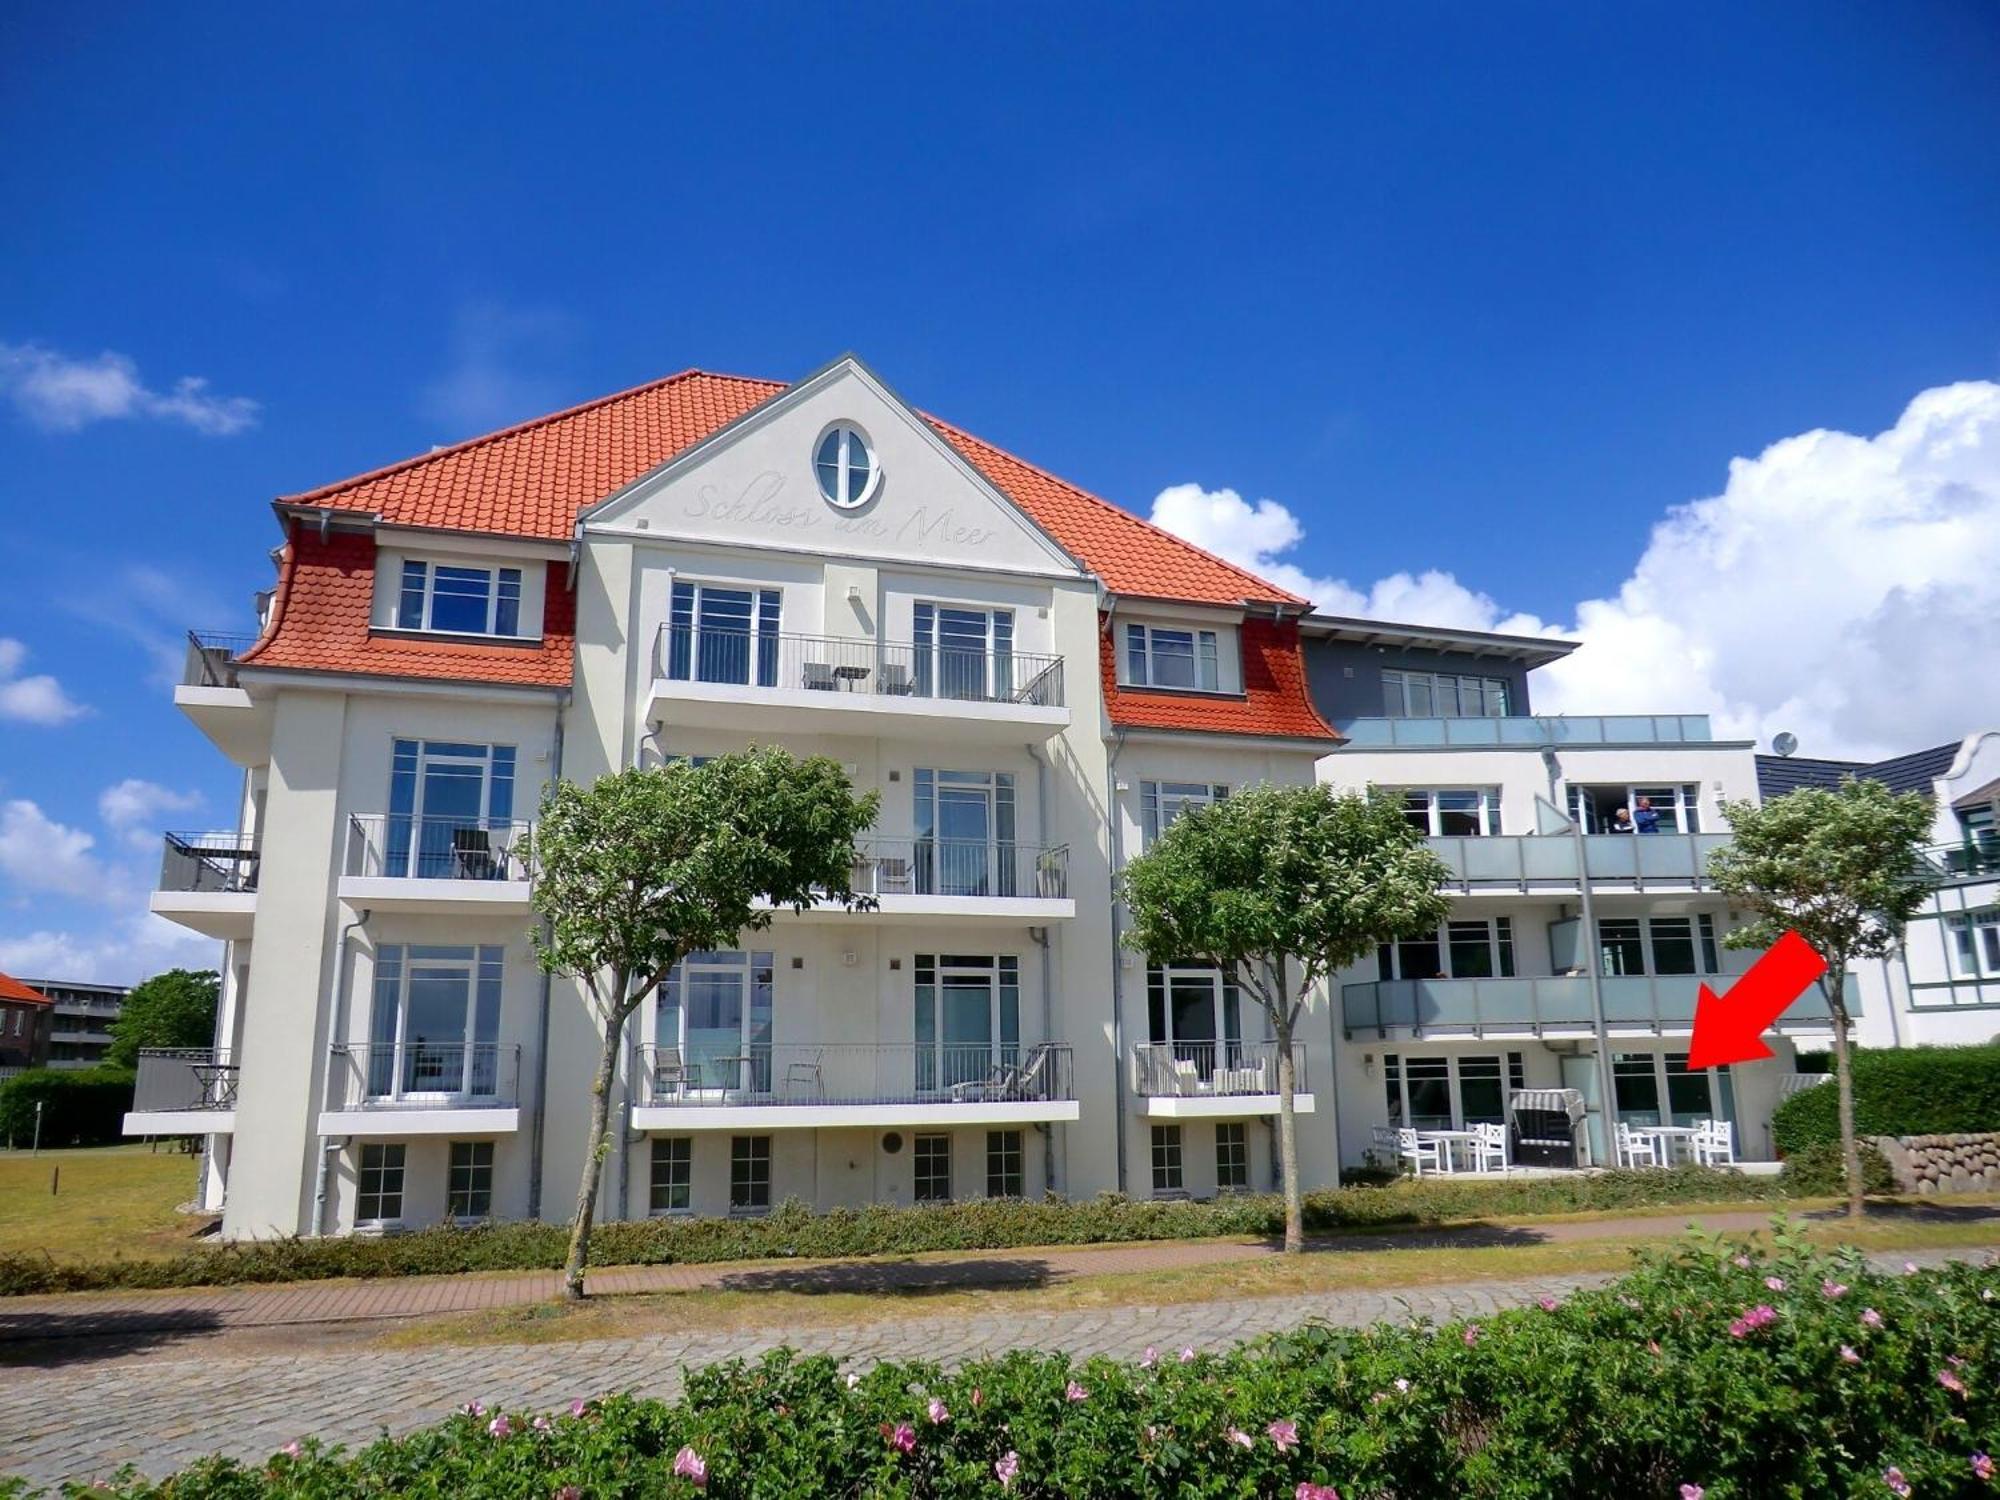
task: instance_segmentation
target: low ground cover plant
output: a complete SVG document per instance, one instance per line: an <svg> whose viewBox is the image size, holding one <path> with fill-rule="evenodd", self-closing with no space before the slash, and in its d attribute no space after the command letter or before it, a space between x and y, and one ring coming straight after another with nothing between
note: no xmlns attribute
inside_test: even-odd
<svg viewBox="0 0 2000 1500"><path fill-rule="evenodd" d="M93 1493L129 1500L187 1500L404 1495L600 1500L604 1497L970 1497L1277 1496L1295 1500L1426 1500L1430 1497L1620 1496L1625 1500L1760 1500L1774 1496L1946 1496L1990 1493L2000 1433L2000 1273L1988 1265L1880 1275L1851 1253L1824 1255L1780 1233L1768 1255L1718 1240L1690 1240L1607 1287L1472 1321L1341 1330L1314 1325L1217 1355L1165 1346L1133 1364L1022 1353L949 1371L921 1362L847 1373L829 1359L781 1353L693 1373L681 1402L585 1397L547 1414L489 1407L471 1390L461 1411L433 1428L349 1453L306 1438L259 1464L209 1459L155 1485L128 1475Z"/></svg>
<svg viewBox="0 0 2000 1500"><path fill-rule="evenodd" d="M815 1212L789 1201L761 1219L663 1219L603 1224L597 1228L594 1255L601 1265L699 1263L776 1258L821 1258L1250 1235L1271 1237L1283 1232L1283 1204L1276 1195L1245 1195L1211 1201L1059 1200L978 1200L947 1204ZM209 1246L177 1256L147 1260L71 1260L35 1255L0 1256L0 1295L69 1291L560 1268L564 1263L569 1231L555 1224L510 1224L468 1228L442 1227L396 1236L282 1240ZM1433 1181L1321 1190L1304 1195L1305 1226L1316 1233L1433 1225L1488 1217L1642 1208L1681 1203L1778 1200L1788 1193L1779 1180L1686 1166L1672 1170L1501 1182Z"/></svg>

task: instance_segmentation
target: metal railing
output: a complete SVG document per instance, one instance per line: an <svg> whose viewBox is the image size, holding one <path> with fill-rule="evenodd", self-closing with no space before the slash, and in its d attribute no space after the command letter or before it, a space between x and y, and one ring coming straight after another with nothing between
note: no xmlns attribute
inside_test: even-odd
<svg viewBox="0 0 2000 1500"><path fill-rule="evenodd" d="M1577 841L1573 835L1565 834L1431 837L1427 842L1451 870L1451 883L1463 891L1504 889L1525 892L1552 887L1572 890L1579 882ZM1666 833L1650 835L1604 834L1584 836L1582 865L1593 885L1623 885L1639 891L1652 886L1706 888L1708 855L1730 841L1727 834Z"/></svg>
<svg viewBox="0 0 2000 1500"><path fill-rule="evenodd" d="M1333 720L1333 726L1355 748L1516 747L1709 743L1712 738L1707 715L1662 715L1509 716L1505 717L1423 718L1355 717Z"/></svg>
<svg viewBox="0 0 2000 1500"><path fill-rule="evenodd" d="M344 873L349 876L483 881L527 880L526 839L531 825L524 821L399 814L350 814Z"/></svg>
<svg viewBox="0 0 2000 1500"><path fill-rule="evenodd" d="M210 832L171 832L165 833L159 889L168 892L207 893L244 893L257 891L260 860L260 850L250 835L232 831Z"/></svg>
<svg viewBox="0 0 2000 1500"><path fill-rule="evenodd" d="M1074 1099L1071 1047L1052 1043L941 1045L812 1042L713 1048L648 1045L636 1049L633 1073L634 1100L642 1107L739 1105L890 1104L1067 1101Z"/></svg>
<svg viewBox="0 0 2000 1500"><path fill-rule="evenodd" d="M668 624L660 628L654 664L656 678L670 681L992 703L1013 703L1044 707L1064 707L1063 660L1060 656L1014 650L1001 651L771 632L726 631Z"/></svg>
<svg viewBox="0 0 2000 1500"><path fill-rule="evenodd" d="M226 1049L141 1049L138 1056L132 1108L133 1113L162 1112L226 1111L236 1108L239 1070Z"/></svg>
<svg viewBox="0 0 2000 1500"><path fill-rule="evenodd" d="M1404 1031L1482 1034L1487 1031L1515 1032L1592 1027L1591 981L1586 974L1536 977L1401 980L1347 984L1342 987L1343 1024L1347 1033ZM1613 1027L1646 1026L1656 1031L1691 1027L1701 984L1720 991L1734 981L1735 975L1606 976L1601 979L1606 1024ZM1830 1023L1824 990L1815 984L1777 1021L1777 1028L1822 1029ZM1857 994L1851 977L1847 994Z"/></svg>
<svg viewBox="0 0 2000 1500"><path fill-rule="evenodd" d="M1274 1095L1278 1089L1278 1051L1276 1042L1222 1042L1137 1043L1132 1049L1132 1087L1138 1097L1196 1097ZM1307 1091L1306 1057L1302 1045L1293 1047L1294 1089L1301 1094Z"/></svg>
<svg viewBox="0 0 2000 1500"><path fill-rule="evenodd" d="M1958 880L2000 877L2000 838L1968 839L1957 844L1940 845L1924 850L1922 855L1926 874L1935 879Z"/></svg>
<svg viewBox="0 0 2000 1500"><path fill-rule="evenodd" d="M186 686L209 687L233 687L237 685L235 661L257 641L259 635L252 633L210 632L189 630L187 634L187 645L182 682Z"/></svg>
<svg viewBox="0 0 2000 1500"><path fill-rule="evenodd" d="M1067 846L1048 847L995 840L969 840L870 835L857 839L852 880L857 893L877 896L902 894L986 898L1031 897L1061 900L1069 895Z"/></svg>
<svg viewBox="0 0 2000 1500"><path fill-rule="evenodd" d="M404 1109L502 1107L517 1103L520 1048L518 1044L415 1043L335 1044L331 1049L333 1065L327 1105L328 1110L383 1108Z"/></svg>

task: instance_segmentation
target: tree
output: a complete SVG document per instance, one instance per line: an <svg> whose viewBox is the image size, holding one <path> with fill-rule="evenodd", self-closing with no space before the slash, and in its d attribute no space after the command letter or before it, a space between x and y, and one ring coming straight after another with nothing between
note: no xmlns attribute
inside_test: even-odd
<svg viewBox="0 0 2000 1500"><path fill-rule="evenodd" d="M580 1300L603 1163L607 1155L610 1091L629 1018L679 962L692 952L733 947L743 932L768 926L775 908L801 910L823 899L860 906L851 886L855 836L874 822L878 795L855 796L839 764L823 757L800 759L776 748L719 756L698 767L682 762L606 775L587 788L561 781L545 796L532 837L533 901L547 928L534 938L540 967L581 981L602 1029L602 1050L592 1090L591 1122L565 1274L565 1296Z"/></svg>
<svg viewBox="0 0 2000 1500"><path fill-rule="evenodd" d="M214 971L190 971L178 968L146 978L129 993L111 1029L111 1042L104 1059L107 1064L130 1069L136 1066L140 1048L205 1048L214 1045L219 993L219 975Z"/></svg>
<svg viewBox="0 0 2000 1500"><path fill-rule="evenodd" d="M1294 1107L1296 1027L1312 987L1373 952L1380 943L1434 930L1450 909L1441 888L1449 872L1402 813L1400 801L1373 790L1366 796L1314 785L1256 788L1184 813L1121 876L1121 895L1132 917L1123 943L1159 960L1195 960L1216 966L1268 1014L1276 1046L1286 1251L1303 1248Z"/></svg>
<svg viewBox="0 0 2000 1500"><path fill-rule="evenodd" d="M1767 947L1791 929L1827 963L1825 986L1833 1030L1841 1137L1850 1218L1863 1213L1863 1178L1855 1131L1846 986L1849 965L1857 959L1887 957L1899 948L1906 923L1920 910L1932 889L1921 854L1932 824L1931 804L1919 793L1893 794L1879 782L1845 777L1836 789L1802 788L1760 805L1749 801L1725 802L1722 809L1731 829L1731 842L1711 853L1708 870L1717 888L1735 904L1749 908L1754 917L1724 938L1729 947Z"/></svg>

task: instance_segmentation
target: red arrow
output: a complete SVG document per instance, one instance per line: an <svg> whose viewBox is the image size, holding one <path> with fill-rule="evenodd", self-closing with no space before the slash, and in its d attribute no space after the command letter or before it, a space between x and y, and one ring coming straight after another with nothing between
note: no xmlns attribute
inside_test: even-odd
<svg viewBox="0 0 2000 1500"><path fill-rule="evenodd" d="M1705 982L1700 987L1687 1065L1691 1071L1773 1056L1760 1037L1827 967L1823 958L1794 931L1788 931L1732 984L1726 997L1718 997Z"/></svg>

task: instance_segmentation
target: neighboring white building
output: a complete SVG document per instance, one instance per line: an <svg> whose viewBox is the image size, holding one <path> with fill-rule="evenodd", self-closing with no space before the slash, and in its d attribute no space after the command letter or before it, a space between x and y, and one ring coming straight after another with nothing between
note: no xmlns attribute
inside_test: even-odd
<svg viewBox="0 0 2000 1500"><path fill-rule="evenodd" d="M1931 801L1934 815L1928 859L1937 886L1925 909L1908 925L1899 954L1857 966L1862 999L1855 1032L1863 1045L1874 1047L1983 1043L2000 1036L2000 729L1969 733L1963 740L1873 764L1764 755L1758 762L1762 796L1767 799L1804 786L1833 786L1844 776L1876 780L1897 792L1920 791Z"/></svg>

